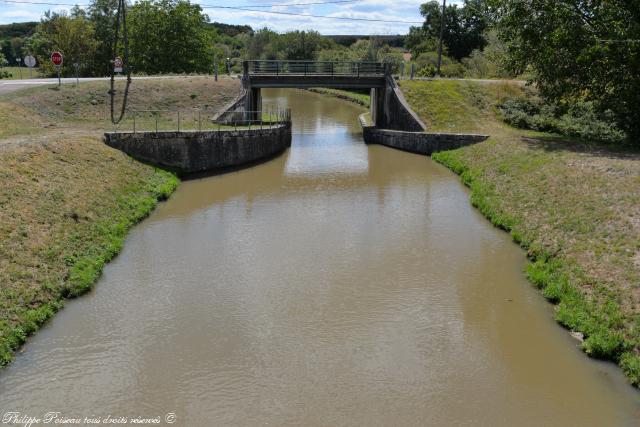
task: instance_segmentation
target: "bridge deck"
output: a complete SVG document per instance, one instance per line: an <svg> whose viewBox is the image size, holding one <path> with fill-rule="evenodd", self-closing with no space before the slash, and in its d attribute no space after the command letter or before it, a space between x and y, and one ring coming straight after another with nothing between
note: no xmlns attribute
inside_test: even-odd
<svg viewBox="0 0 640 427"><path fill-rule="evenodd" d="M301 88L312 87L355 88L365 88L384 87L388 69L387 65L382 63L364 62L333 62L311 61L245 61L244 66L244 72L250 83L251 87L297 87Z"/></svg>

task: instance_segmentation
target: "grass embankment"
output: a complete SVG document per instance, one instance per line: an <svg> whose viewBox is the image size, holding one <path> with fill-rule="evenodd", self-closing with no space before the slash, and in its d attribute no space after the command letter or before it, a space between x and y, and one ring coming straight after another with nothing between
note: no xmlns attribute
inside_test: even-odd
<svg viewBox="0 0 640 427"><path fill-rule="evenodd" d="M19 67L15 66L15 67L0 67L0 75L3 71L12 75L7 79L12 80L35 78L39 78L44 77L40 73L38 68L33 68L31 72L31 77L29 72L29 68L25 66L24 67ZM5 80L6 78L0 80Z"/></svg>
<svg viewBox="0 0 640 427"><path fill-rule="evenodd" d="M556 320L569 329L584 334L583 348L590 356L617 361L633 384L639 385L640 379L640 152L611 146L511 128L500 120L496 105L506 98L528 96L520 85L495 83L485 84L460 81L432 81L428 82L403 82L402 87L407 99L432 130L455 132L478 132L492 135L486 142L434 155L434 159L455 171L470 188L472 203L497 226L510 232L516 242L526 249L531 262L526 271L528 277L556 307Z"/></svg>
<svg viewBox="0 0 640 427"><path fill-rule="evenodd" d="M370 107L370 95L352 91L336 89L322 88L310 88L309 91L334 97L352 102L366 107Z"/></svg>
<svg viewBox="0 0 640 427"><path fill-rule="evenodd" d="M65 85L59 92L39 87L0 98L0 282L0 365L5 365L12 359L13 351L32 333L61 307L65 298L78 296L90 289L100 275L103 266L118 253L129 229L148 214L158 201L168 197L179 183L173 174L135 161L102 143L101 132L106 124L108 82L81 85L78 89ZM187 108L196 105L197 99L205 98L219 106L236 94L237 84L231 82L218 86L205 79L189 81L182 80L133 82L132 101L142 108Z"/></svg>

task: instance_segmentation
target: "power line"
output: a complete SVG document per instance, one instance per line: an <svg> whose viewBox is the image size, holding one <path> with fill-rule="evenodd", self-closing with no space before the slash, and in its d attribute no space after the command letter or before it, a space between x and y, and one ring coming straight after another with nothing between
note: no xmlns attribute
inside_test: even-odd
<svg viewBox="0 0 640 427"><path fill-rule="evenodd" d="M337 20L357 21L372 22L394 23L413 24L422 24L423 22L414 21L392 20L361 18L345 17L321 15L307 14L289 12L273 11L267 11L252 9L245 7L221 6L215 6L199 5L204 9L225 9L230 10L251 11L259 13L280 15L295 16L310 18L332 19Z"/></svg>
<svg viewBox="0 0 640 427"><path fill-rule="evenodd" d="M315 2L295 3L272 4L270 5L255 5L237 6L244 8L259 8L282 7L292 7L312 5L319 5L338 4L351 3L363 1L364 0L337 0L333 1L319 1Z"/></svg>
<svg viewBox="0 0 640 427"><path fill-rule="evenodd" d="M298 3L283 3L267 5L254 5L236 6L239 8L259 8L282 7L292 7L314 5L341 4L359 2L364 0L335 0L333 1L322 1ZM88 7L91 6L87 4L69 3L48 2L42 1L31 1L9 0L0 0L0 2L8 3L21 4L49 5L56 6L71 6ZM209 6L212 7L220 7L218 6ZM205 6L204 4L199 6Z"/></svg>
<svg viewBox="0 0 640 427"><path fill-rule="evenodd" d="M267 14L294 16L309 18L313 18L339 20L352 21L390 23L413 24L421 24L424 22L418 21L390 20L363 18L333 16L309 14L279 11L268 11L253 9L250 8L256 6L229 6L209 5L199 4L204 9L219 9L245 11ZM0 0L0 2L20 4L33 4L42 5L90 7L85 4L82 5L78 4L50 2L29 1L9 0ZM346 2L346 0L332 2L314 2L314 4L332 4ZM279 5L270 5L274 7L286 5L281 4ZM304 5L301 3L295 5L295 6ZM288 6L294 6L289 4Z"/></svg>

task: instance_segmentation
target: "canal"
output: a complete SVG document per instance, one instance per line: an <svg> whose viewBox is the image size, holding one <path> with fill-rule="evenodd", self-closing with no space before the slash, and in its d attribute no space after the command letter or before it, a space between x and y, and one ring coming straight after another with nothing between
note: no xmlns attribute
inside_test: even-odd
<svg viewBox="0 0 640 427"><path fill-rule="evenodd" d="M364 110L344 101L301 91L267 90L263 102L293 107L293 147L281 156L245 170L184 182L172 198L132 231L120 256L109 265L92 293L72 302L26 344L14 363L0 373L0 409L36 416L55 410L69 417L162 417L175 412L177 426L335 426L339 425L434 426L633 426L640 420L640 397L614 365L587 359L569 334L554 323L552 308L523 276L525 256L506 233L497 230L470 206L468 193L455 175L425 157L363 144L357 116Z"/></svg>

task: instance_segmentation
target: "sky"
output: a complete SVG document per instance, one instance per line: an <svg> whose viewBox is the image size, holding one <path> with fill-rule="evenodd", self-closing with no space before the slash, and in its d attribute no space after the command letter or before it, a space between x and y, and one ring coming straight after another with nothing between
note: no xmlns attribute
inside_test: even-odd
<svg viewBox="0 0 640 427"><path fill-rule="evenodd" d="M255 29L267 27L279 32L291 30L316 30L323 34L391 35L408 33L409 27L424 21L419 12L419 5L428 0L355 0L342 3L299 5L303 3L336 2L346 0L191 0L193 3L200 3L212 22L216 21L231 24L249 25ZM74 0L13 0L20 3L7 3L0 0L0 24L29 21L39 21L45 11L50 10L58 12L69 10L72 6L41 5L29 4L27 2L42 2L75 4ZM335 17L359 18L373 20L400 21L404 22L385 22L355 21L286 15L261 13L254 10L274 12L319 15ZM219 8L206 8L206 6L242 7L250 10L238 10ZM83 5L89 4L90 0L78 0L76 4Z"/></svg>

